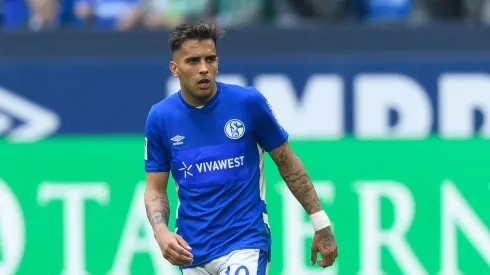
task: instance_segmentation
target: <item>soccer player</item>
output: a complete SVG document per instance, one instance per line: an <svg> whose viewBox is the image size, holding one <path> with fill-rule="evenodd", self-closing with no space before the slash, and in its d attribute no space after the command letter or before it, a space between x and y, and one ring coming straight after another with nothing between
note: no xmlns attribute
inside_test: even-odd
<svg viewBox="0 0 490 275"><path fill-rule="evenodd" d="M264 152L268 152L290 190L311 218L314 234L311 250L311 265L317 263L324 268L332 265L337 255L337 248L328 217L320 204L316 191L302 163L293 152L288 142L288 135L278 122L266 98L255 88L227 84L214 81L219 69L216 44L223 32L213 25L200 22L193 24L184 24L176 27L169 42L173 58L169 65L172 75L180 80L180 90L151 107L147 118L145 130L145 169L148 177L144 199L149 220L154 230L154 235L165 259L180 267L184 275L266 275L271 253L271 238L266 209L264 171ZM178 199L175 234L168 229L168 223L170 207L166 190L170 171L175 181ZM318 251L323 258L317 261Z"/></svg>

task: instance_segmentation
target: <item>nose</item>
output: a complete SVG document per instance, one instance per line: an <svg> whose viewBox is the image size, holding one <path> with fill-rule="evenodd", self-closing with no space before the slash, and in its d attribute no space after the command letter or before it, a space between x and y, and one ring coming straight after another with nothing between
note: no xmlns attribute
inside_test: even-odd
<svg viewBox="0 0 490 275"><path fill-rule="evenodd" d="M208 74L209 71L207 63L205 60L202 60L200 64L199 70L199 74L203 75Z"/></svg>

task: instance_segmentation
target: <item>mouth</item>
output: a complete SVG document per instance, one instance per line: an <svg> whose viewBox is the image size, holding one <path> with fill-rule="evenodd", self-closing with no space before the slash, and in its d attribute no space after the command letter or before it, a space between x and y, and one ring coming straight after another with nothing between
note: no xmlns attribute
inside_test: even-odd
<svg viewBox="0 0 490 275"><path fill-rule="evenodd" d="M211 81L208 79L202 79L198 81L198 85L200 89L205 89L209 88L210 84Z"/></svg>

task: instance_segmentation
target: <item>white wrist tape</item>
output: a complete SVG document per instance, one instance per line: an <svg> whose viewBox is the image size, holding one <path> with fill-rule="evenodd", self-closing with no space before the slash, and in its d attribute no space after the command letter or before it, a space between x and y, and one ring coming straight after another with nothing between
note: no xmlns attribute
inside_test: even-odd
<svg viewBox="0 0 490 275"><path fill-rule="evenodd" d="M331 223L325 211L323 210L321 211L320 211L310 215L311 222L314 228L315 232L319 230L323 229L331 225Z"/></svg>

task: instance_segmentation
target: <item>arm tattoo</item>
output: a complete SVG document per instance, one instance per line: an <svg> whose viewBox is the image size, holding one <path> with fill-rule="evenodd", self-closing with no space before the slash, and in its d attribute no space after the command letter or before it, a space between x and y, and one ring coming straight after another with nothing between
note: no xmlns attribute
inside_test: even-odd
<svg viewBox="0 0 490 275"><path fill-rule="evenodd" d="M165 196L161 196L155 195L149 201L145 202L146 213L150 223L155 232L157 224L163 224L168 225L169 216L170 212L170 208L168 198Z"/></svg>
<svg viewBox="0 0 490 275"><path fill-rule="evenodd" d="M312 214L322 210L316 191L301 161L293 152L288 143L285 143L271 152L271 156L278 168L280 174L286 183L288 187L297 200L299 201L308 214Z"/></svg>

